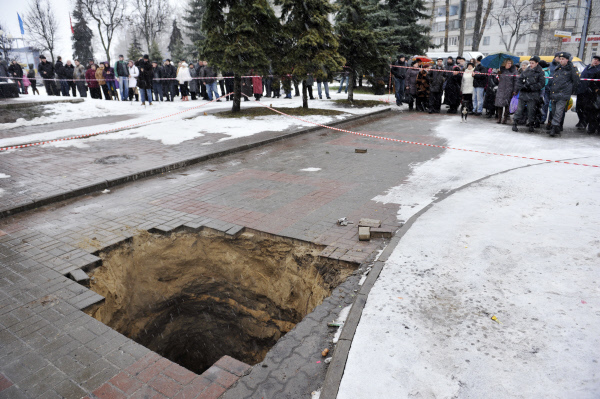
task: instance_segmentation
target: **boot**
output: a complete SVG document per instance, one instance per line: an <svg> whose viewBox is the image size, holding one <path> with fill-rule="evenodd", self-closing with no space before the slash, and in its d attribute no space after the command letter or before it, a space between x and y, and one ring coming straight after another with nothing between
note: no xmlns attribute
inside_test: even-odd
<svg viewBox="0 0 600 399"><path fill-rule="evenodd" d="M553 124L552 129L549 134L552 137L559 136L561 135L560 131L560 127L558 126L554 126Z"/></svg>
<svg viewBox="0 0 600 399"><path fill-rule="evenodd" d="M516 122L513 122L512 131L517 132L518 132L518 127Z"/></svg>
<svg viewBox="0 0 600 399"><path fill-rule="evenodd" d="M144 106L145 104L144 100L143 102L142 100L141 105Z"/></svg>
<svg viewBox="0 0 600 399"><path fill-rule="evenodd" d="M508 107L505 107L504 112L503 118L502 120L502 124L507 124L510 119L510 115Z"/></svg>
<svg viewBox="0 0 600 399"><path fill-rule="evenodd" d="M551 122L548 122L545 128L548 132L550 130L552 129L552 125Z"/></svg>
<svg viewBox="0 0 600 399"><path fill-rule="evenodd" d="M495 123L499 124L502 123L502 118L503 108L501 107L497 107L497 113L496 111L497 117L497 122Z"/></svg>
<svg viewBox="0 0 600 399"><path fill-rule="evenodd" d="M531 126L530 124L528 131L531 133L533 133L535 130L533 123Z"/></svg>

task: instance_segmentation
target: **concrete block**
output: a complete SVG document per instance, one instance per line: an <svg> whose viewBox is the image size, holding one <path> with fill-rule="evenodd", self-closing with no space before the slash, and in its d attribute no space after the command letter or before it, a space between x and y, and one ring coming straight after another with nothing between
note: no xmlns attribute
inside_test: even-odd
<svg viewBox="0 0 600 399"><path fill-rule="evenodd" d="M371 231L371 237L374 238L390 238L392 237L394 232L392 229L384 228L371 228L370 233Z"/></svg>
<svg viewBox="0 0 600 399"><path fill-rule="evenodd" d="M89 277L83 270L79 269L76 269L69 272L68 277L79 283L84 283L88 281L89 281Z"/></svg>
<svg viewBox="0 0 600 399"><path fill-rule="evenodd" d="M362 241L369 241L370 239L370 227L362 226L358 228L359 234L359 240Z"/></svg>
<svg viewBox="0 0 600 399"><path fill-rule="evenodd" d="M370 219L366 218L361 218L358 224L359 227L364 227L379 228L381 225L381 221L379 220Z"/></svg>

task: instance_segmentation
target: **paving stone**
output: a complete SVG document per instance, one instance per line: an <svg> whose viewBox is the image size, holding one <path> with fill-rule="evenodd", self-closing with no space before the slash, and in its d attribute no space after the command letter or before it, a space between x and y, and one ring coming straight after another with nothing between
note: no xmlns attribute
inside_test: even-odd
<svg viewBox="0 0 600 399"><path fill-rule="evenodd" d="M214 365L222 369L227 371L240 377L244 375L250 371L251 366L229 356L224 356L218 360Z"/></svg>
<svg viewBox="0 0 600 399"><path fill-rule="evenodd" d="M65 380L58 384L54 386L54 390L62 397L66 399L79 399L87 394L86 390L85 390L71 380Z"/></svg>

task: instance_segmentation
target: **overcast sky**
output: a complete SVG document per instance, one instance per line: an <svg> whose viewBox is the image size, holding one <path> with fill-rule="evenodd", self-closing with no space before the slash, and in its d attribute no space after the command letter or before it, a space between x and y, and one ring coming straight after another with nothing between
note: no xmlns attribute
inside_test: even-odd
<svg viewBox="0 0 600 399"><path fill-rule="evenodd" d="M75 0L49 0L58 20L59 28L55 56L61 55L65 59L72 59L72 50L71 33L69 19L69 14L74 7ZM17 12L23 18L29 6L30 0L0 0L0 21L7 32L11 33L13 37L21 38L21 34L18 21ZM188 0L169 0L175 11L174 16L186 7ZM94 49L97 57L105 58L101 45L97 44ZM112 49L118 47L119 41L115 40L111 46L111 51L113 58L115 53ZM90 27L94 33L94 38L98 37L95 27L90 25ZM25 30L25 42L27 42L27 30ZM18 40L18 47L21 47L21 40ZM177 24L181 27L180 20Z"/></svg>

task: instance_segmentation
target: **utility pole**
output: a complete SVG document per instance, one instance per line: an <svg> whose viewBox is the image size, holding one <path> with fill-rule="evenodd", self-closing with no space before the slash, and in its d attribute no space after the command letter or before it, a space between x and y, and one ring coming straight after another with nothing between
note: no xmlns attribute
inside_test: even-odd
<svg viewBox="0 0 600 399"><path fill-rule="evenodd" d="M584 22L581 35L578 57L583 60L587 38L587 34L588 30L590 14L591 12L592 2L591 0L587 0L585 16Z"/></svg>

